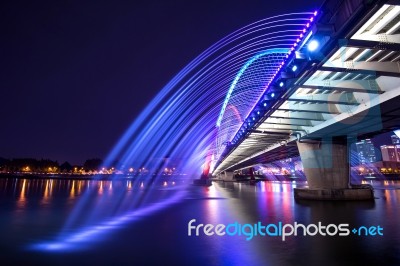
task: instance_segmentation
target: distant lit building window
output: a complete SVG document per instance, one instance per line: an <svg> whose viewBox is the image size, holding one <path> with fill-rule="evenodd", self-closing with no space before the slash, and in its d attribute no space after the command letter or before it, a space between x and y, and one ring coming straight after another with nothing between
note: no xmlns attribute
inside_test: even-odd
<svg viewBox="0 0 400 266"><path fill-rule="evenodd" d="M356 146L358 158L360 163L369 163L376 162L377 160L377 158L374 146L370 139L365 139L367 140L360 140L362 141L356 143Z"/></svg>

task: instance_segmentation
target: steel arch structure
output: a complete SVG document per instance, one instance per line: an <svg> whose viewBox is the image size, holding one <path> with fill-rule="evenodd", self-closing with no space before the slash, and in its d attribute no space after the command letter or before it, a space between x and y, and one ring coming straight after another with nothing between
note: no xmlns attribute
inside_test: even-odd
<svg viewBox="0 0 400 266"><path fill-rule="evenodd" d="M218 158L221 155L226 145L230 143L232 139L248 116L254 107L254 103L258 102L260 97L266 89L268 83L272 78L277 68L284 59L289 50L290 49L274 48L259 53L248 60L240 70L232 82L231 86L230 86L223 104L217 123L216 154Z"/></svg>

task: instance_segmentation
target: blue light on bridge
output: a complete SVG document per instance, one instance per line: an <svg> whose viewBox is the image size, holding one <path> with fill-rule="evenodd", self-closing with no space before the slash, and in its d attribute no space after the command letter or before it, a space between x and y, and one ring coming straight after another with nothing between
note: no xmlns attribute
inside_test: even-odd
<svg viewBox="0 0 400 266"><path fill-rule="evenodd" d="M292 67L292 71L295 72L297 70L297 66L295 65Z"/></svg>
<svg viewBox="0 0 400 266"><path fill-rule="evenodd" d="M319 46L319 42L316 40L311 40L308 45L307 48L310 52L312 52L316 50Z"/></svg>

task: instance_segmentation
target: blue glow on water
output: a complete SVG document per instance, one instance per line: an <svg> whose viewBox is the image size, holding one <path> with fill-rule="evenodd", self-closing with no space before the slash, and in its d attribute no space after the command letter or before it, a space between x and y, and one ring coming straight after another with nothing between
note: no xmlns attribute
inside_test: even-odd
<svg viewBox="0 0 400 266"><path fill-rule="evenodd" d="M84 227L79 231L67 234L61 234L56 240L32 245L30 248L45 251L53 251L80 250L85 248L89 244L103 239L112 231L120 228L124 225L139 219L144 216L149 215L181 200L185 196L186 192L185 190L180 190L171 197L146 207L131 211L119 216L114 217L99 224L87 227Z"/></svg>

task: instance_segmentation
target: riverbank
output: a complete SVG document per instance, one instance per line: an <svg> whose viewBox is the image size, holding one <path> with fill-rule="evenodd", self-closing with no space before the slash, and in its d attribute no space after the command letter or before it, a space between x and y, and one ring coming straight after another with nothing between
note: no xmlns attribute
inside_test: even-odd
<svg viewBox="0 0 400 266"><path fill-rule="evenodd" d="M94 175L70 174L44 174L36 173L32 174L28 173L0 173L0 178L7 178L30 179L46 179L69 180L130 180L140 178L148 178L155 177L152 175L134 175L112 174L103 174L99 175L99 174ZM169 178L178 176L174 175L161 175L161 177ZM180 176L178 177L186 178L186 176Z"/></svg>

